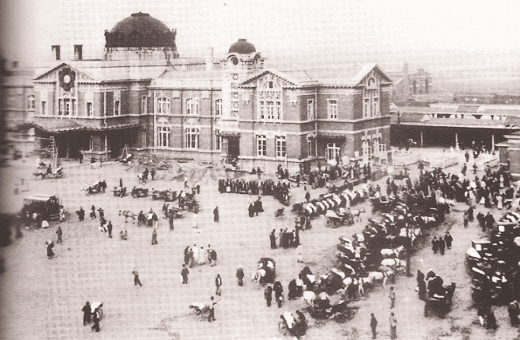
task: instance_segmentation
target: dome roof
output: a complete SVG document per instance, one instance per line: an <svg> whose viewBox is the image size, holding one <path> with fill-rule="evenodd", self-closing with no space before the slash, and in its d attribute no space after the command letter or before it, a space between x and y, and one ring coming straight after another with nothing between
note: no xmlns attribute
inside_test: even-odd
<svg viewBox="0 0 520 340"><path fill-rule="evenodd" d="M233 43L229 49L229 53L248 54L256 52L256 49L254 45L249 42L245 39L239 39L237 42Z"/></svg>
<svg viewBox="0 0 520 340"><path fill-rule="evenodd" d="M114 33L118 31L126 35L130 35L134 30L141 33L148 33L154 30L158 32L169 31L169 29L164 23L159 20L152 17L147 13L138 12L140 13L134 13L129 17L119 22L114 26L110 32Z"/></svg>
<svg viewBox="0 0 520 340"><path fill-rule="evenodd" d="M133 14L129 17L117 23L109 32L105 31L106 41L106 47L174 47L176 31L170 29L161 21L152 17L147 13L138 12Z"/></svg>

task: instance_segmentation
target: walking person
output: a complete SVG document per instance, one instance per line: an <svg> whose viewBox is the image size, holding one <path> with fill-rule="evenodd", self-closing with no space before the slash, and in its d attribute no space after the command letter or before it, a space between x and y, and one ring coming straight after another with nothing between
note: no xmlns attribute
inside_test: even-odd
<svg viewBox="0 0 520 340"><path fill-rule="evenodd" d="M84 326L90 323L91 313L91 307L89 301L87 301L85 305L82 309L83 313L83 322Z"/></svg>
<svg viewBox="0 0 520 340"><path fill-rule="evenodd" d="M156 213L154 211L152 215L153 226L155 229L158 228L158 217Z"/></svg>
<svg viewBox="0 0 520 340"><path fill-rule="evenodd" d="M278 281L277 280L274 284L275 298L278 304L278 307L281 308L283 303L283 288L280 282Z"/></svg>
<svg viewBox="0 0 520 340"><path fill-rule="evenodd" d="M215 321L216 321L214 313L214 307L217 302L215 301L213 296L211 296L209 304L209 311L208 322Z"/></svg>
<svg viewBox="0 0 520 340"><path fill-rule="evenodd" d="M57 239L57 243L61 243L63 242L62 240L62 236L63 232L62 231L61 226L58 226L57 231L56 229Z"/></svg>
<svg viewBox="0 0 520 340"><path fill-rule="evenodd" d="M152 233L152 237L151 244L154 245L158 244L157 237L157 229L154 228Z"/></svg>
<svg viewBox="0 0 520 340"><path fill-rule="evenodd" d="M390 291L389 298L391 303L390 304L390 309L393 309L395 306L396 296L393 285L391 288L390 286Z"/></svg>
<svg viewBox="0 0 520 340"><path fill-rule="evenodd" d="M53 242L51 241L46 241L47 249L47 255L50 260L54 255L55 255L52 249L54 246Z"/></svg>
<svg viewBox="0 0 520 340"><path fill-rule="evenodd" d="M434 236L434 237L431 243L432 243L432 246L433 254L437 254L438 249L439 247L438 240L436 236Z"/></svg>
<svg viewBox="0 0 520 340"><path fill-rule="evenodd" d="M444 238L444 240L446 244L447 249L451 249L452 244L453 240L453 237L449 234L451 233L447 232Z"/></svg>
<svg viewBox="0 0 520 340"><path fill-rule="evenodd" d="M183 268L181 272L182 280L182 284L188 284L188 279L189 271L187 267L186 269L186 264L183 264Z"/></svg>
<svg viewBox="0 0 520 340"><path fill-rule="evenodd" d="M219 221L219 210L217 205L213 211L214 218L214 222L218 223Z"/></svg>
<svg viewBox="0 0 520 340"><path fill-rule="evenodd" d="M218 296L221 296L221 292L222 280L220 274L217 274L217 277L215 279L216 293L214 293Z"/></svg>
<svg viewBox="0 0 520 340"><path fill-rule="evenodd" d="M132 272L132 273L134 276L134 285L140 285L138 286L142 287L142 284L140 280L138 271L135 268Z"/></svg>
<svg viewBox="0 0 520 340"><path fill-rule="evenodd" d="M92 326L92 330L96 331L94 332L98 332L100 331L100 327L99 323L100 319L99 311L97 308L93 313L93 319L94 325Z"/></svg>
<svg viewBox="0 0 520 340"><path fill-rule="evenodd" d="M264 291L264 297L266 301L267 307L269 307L271 306L272 298L272 294L273 290L271 286L269 285L267 285Z"/></svg>
<svg viewBox="0 0 520 340"><path fill-rule="evenodd" d="M442 255L444 255L445 251L446 244L445 243L444 239L441 237L439 237L438 242L440 253Z"/></svg>
<svg viewBox="0 0 520 340"><path fill-rule="evenodd" d="M377 330L377 326L378 322L374 315L374 313L371 313L371 318L370 325L372 332L372 339L376 339Z"/></svg>
<svg viewBox="0 0 520 340"><path fill-rule="evenodd" d="M238 282L238 286L243 286L244 271L243 270L241 266L240 265L237 269L236 275Z"/></svg>
<svg viewBox="0 0 520 340"><path fill-rule="evenodd" d="M152 181L154 180L156 173L155 169L153 167L150 172L151 177Z"/></svg>
<svg viewBox="0 0 520 340"><path fill-rule="evenodd" d="M78 216L80 222L84 220L85 214L85 212L81 206L80 208L76 213Z"/></svg>
<svg viewBox="0 0 520 340"><path fill-rule="evenodd" d="M389 317L390 327L391 339L396 339L397 337L397 320L393 312L392 311L390 318Z"/></svg>
<svg viewBox="0 0 520 340"><path fill-rule="evenodd" d="M90 215L91 219L95 219L96 217L96 212L95 207L93 204L91 208Z"/></svg>
<svg viewBox="0 0 520 340"><path fill-rule="evenodd" d="M112 221L109 221L107 227L108 234L108 238L112 238L112 234L113 226L111 222Z"/></svg>

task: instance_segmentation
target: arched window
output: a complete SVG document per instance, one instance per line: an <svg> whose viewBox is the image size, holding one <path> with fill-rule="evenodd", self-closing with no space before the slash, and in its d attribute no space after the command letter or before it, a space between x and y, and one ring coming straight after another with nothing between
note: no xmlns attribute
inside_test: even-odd
<svg viewBox="0 0 520 340"><path fill-rule="evenodd" d="M170 112L170 101L168 98L164 97L161 97L157 99L157 113L160 114L169 114Z"/></svg>
<svg viewBox="0 0 520 340"><path fill-rule="evenodd" d="M380 104L379 100L380 94L378 82L374 75L367 80L367 84L363 91L363 108L364 118L376 117L380 115Z"/></svg>
<svg viewBox="0 0 520 340"><path fill-rule="evenodd" d="M186 101L186 114L189 115L198 115L199 113L199 106L198 99L196 98L188 98Z"/></svg>
<svg viewBox="0 0 520 340"><path fill-rule="evenodd" d="M221 116L223 111L222 110L222 99L217 99L215 102L215 115L217 116Z"/></svg>

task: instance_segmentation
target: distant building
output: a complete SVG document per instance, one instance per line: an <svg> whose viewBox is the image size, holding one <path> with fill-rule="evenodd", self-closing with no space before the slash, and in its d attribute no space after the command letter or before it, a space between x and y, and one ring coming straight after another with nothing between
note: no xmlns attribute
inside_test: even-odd
<svg viewBox="0 0 520 340"><path fill-rule="evenodd" d="M499 152L499 158L500 164L510 171L515 179L520 179L520 131L509 135L505 135L506 141L498 144L497 145Z"/></svg>
<svg viewBox="0 0 520 340"><path fill-rule="evenodd" d="M76 158L81 151L85 156L117 158L125 149L137 155L154 154L165 157L211 161L240 162L243 169L260 167L265 171L273 171L279 163L291 170L306 170L317 163L386 162L389 157L390 123L390 78L375 64L339 68L325 65L315 68L282 71L264 68L264 58L247 39L240 39L231 45L225 58L215 60L211 48L203 58L180 58L175 42L175 31L145 13L135 13L115 25L113 29L105 32L105 48L102 60L82 60L83 49L74 46L74 61L61 61L61 46L53 46L54 65L39 71L34 81L36 102L35 119L36 133L43 141L52 139L58 148L59 157Z"/></svg>
<svg viewBox="0 0 520 340"><path fill-rule="evenodd" d="M0 125L1 140L5 141L14 146L14 143L23 145L29 143L32 135L32 130L29 124L33 122L34 118L34 112L36 99L34 95L32 78L34 77L34 69L24 68L20 68L16 61L1 60L2 76L0 82L0 98L2 99L1 110L1 116L3 121Z"/></svg>
<svg viewBox="0 0 520 340"><path fill-rule="evenodd" d="M482 104L489 104L498 105L502 104L507 105L520 105L520 95L488 93L489 94L481 93L455 93L453 97L453 102L456 103Z"/></svg>

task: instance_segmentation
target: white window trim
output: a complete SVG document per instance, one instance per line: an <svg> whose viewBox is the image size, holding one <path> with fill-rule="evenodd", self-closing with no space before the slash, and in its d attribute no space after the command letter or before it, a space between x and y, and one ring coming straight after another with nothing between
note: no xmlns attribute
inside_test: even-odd
<svg viewBox="0 0 520 340"><path fill-rule="evenodd" d="M314 99L307 99L307 119L309 120L313 120L315 115L314 112Z"/></svg>
<svg viewBox="0 0 520 340"><path fill-rule="evenodd" d="M30 110L34 110L35 108L35 95L32 94L27 96L27 109Z"/></svg>
<svg viewBox="0 0 520 340"><path fill-rule="evenodd" d="M121 114L121 104L120 100L114 100L113 107L113 115L116 116L120 116Z"/></svg>
<svg viewBox="0 0 520 340"><path fill-rule="evenodd" d="M142 95L141 98L141 114L147 114L148 100L148 96L146 95Z"/></svg>
<svg viewBox="0 0 520 340"><path fill-rule="evenodd" d="M194 150L200 148L200 128L196 127L186 127L184 131L185 147L186 149L190 149ZM195 140L192 140L191 136L195 136ZM194 147L192 143L192 142L194 142ZM187 137L190 136L190 138Z"/></svg>
<svg viewBox="0 0 520 340"><path fill-rule="evenodd" d="M157 132L156 130L157 136L157 147L163 148L167 148L170 147L171 137L171 128L168 126L157 126ZM166 137L165 145L163 145L163 135L167 136Z"/></svg>
<svg viewBox="0 0 520 340"><path fill-rule="evenodd" d="M266 135L256 135L257 157L266 157L267 155L267 140Z"/></svg>
<svg viewBox="0 0 520 340"><path fill-rule="evenodd" d="M40 114L44 116L48 115L47 114L48 109L47 102L48 101L41 101L41 112Z"/></svg>
<svg viewBox="0 0 520 340"><path fill-rule="evenodd" d="M186 101L186 115L199 115L199 102L198 98L187 98Z"/></svg>
<svg viewBox="0 0 520 340"><path fill-rule="evenodd" d="M91 101L87 101L85 104L85 111L86 117L93 117L94 115L94 111L93 102ZM89 115L89 105L87 104L90 104L91 111Z"/></svg>
<svg viewBox="0 0 520 340"><path fill-rule="evenodd" d="M336 157L339 159L340 158L341 150L340 146L337 143L333 142L331 143L327 143L326 148L326 157L327 161L337 160ZM330 153L334 155L334 158L329 157Z"/></svg>
<svg viewBox="0 0 520 340"><path fill-rule="evenodd" d="M163 97L158 97L156 100L156 110L157 114L170 114L170 99L166 97L162 96Z"/></svg>
<svg viewBox="0 0 520 340"><path fill-rule="evenodd" d="M327 109L328 119L335 120L337 120L339 116L338 100L336 99L330 98L332 99L327 99Z"/></svg>
<svg viewBox="0 0 520 340"><path fill-rule="evenodd" d="M276 157L279 158L285 158L287 154L287 140L286 136L275 136L275 145ZM284 149L283 151L281 150ZM282 147L283 145L283 149Z"/></svg>
<svg viewBox="0 0 520 340"><path fill-rule="evenodd" d="M215 102L215 116L222 116L223 112L222 101L222 99L216 99Z"/></svg>
<svg viewBox="0 0 520 340"><path fill-rule="evenodd" d="M141 148L147 148L147 133L145 132L141 132Z"/></svg>

